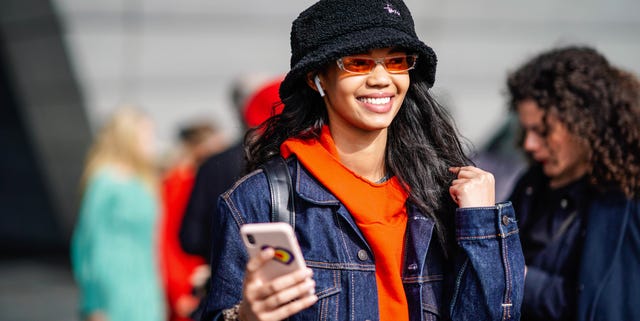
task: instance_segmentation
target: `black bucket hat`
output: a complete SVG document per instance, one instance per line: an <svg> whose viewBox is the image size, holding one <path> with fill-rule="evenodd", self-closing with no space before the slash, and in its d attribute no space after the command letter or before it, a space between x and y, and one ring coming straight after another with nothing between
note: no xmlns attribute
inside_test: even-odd
<svg viewBox="0 0 640 321"><path fill-rule="evenodd" d="M434 51L417 37L412 16L404 3L400 0L321 0L301 13L292 25L291 36L291 69L280 86L280 97L288 97L302 85L306 86L305 78L308 72L321 69L328 63L347 55L362 53L377 48L398 47L418 54L416 67L411 73L419 73L421 78L425 79L430 88L434 85L437 59Z"/></svg>

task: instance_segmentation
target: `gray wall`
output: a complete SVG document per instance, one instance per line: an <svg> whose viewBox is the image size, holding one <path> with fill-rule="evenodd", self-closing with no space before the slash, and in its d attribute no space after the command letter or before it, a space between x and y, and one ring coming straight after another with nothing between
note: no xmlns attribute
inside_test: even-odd
<svg viewBox="0 0 640 321"><path fill-rule="evenodd" d="M315 1L307 0L168 1L148 0L112 1L55 0L66 21L66 37L86 95L89 114L94 128L116 104L122 101L137 101L152 112L158 122L165 147L177 124L196 115L219 119L231 138L238 134L236 119L230 114L228 93L232 80L240 74L256 72L270 75L284 72L288 69L290 24L299 12ZM640 69L637 60L640 54L640 2L630 0L592 1L472 1L406 0L413 13L418 33L424 41L433 46L440 59L435 91L450 106L463 134L476 144L482 144L502 120L506 102L502 93L505 74L532 54L555 45L574 43L590 44L605 53L614 63L638 73Z"/></svg>

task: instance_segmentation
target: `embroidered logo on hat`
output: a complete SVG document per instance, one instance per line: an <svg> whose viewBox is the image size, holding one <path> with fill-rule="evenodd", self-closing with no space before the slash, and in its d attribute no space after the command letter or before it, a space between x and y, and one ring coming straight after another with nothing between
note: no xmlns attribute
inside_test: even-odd
<svg viewBox="0 0 640 321"><path fill-rule="evenodd" d="M400 12L394 8L391 4L387 3L384 8L388 13L392 14L396 14L397 16L401 16Z"/></svg>

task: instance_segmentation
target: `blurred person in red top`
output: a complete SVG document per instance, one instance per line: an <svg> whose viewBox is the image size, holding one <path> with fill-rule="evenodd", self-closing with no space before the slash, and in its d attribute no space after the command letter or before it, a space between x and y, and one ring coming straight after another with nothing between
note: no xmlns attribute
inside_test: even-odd
<svg viewBox="0 0 640 321"><path fill-rule="evenodd" d="M180 244L185 252L198 257L208 264L210 260L215 226L212 226L212 218L216 216L218 196L231 187L235 181L242 176L246 166L244 147L241 139L222 152L209 156L198 169L193 187L189 197L179 231ZM283 75L268 79L253 74L252 76L239 78L232 91L233 104L243 127L243 132L247 129L256 127L275 113L281 112L283 106L280 101L278 92ZM202 283L207 282L210 271L207 264L196 273L196 278ZM208 284L203 284L196 289L204 293L208 288ZM192 315L192 319L199 319L200 309Z"/></svg>
<svg viewBox="0 0 640 321"><path fill-rule="evenodd" d="M267 82L253 93L248 99L242 111L244 120L248 128L258 127L263 122L274 114L281 113L283 106L280 102L280 99L278 91L283 77L279 77Z"/></svg>
<svg viewBox="0 0 640 321"><path fill-rule="evenodd" d="M200 298L194 294L194 288L200 283L198 275L204 274L208 277L208 267L203 258L185 253L179 242L179 231L189 197L194 185L197 168L208 156L219 152L227 146L215 127L207 123L195 123L182 128L179 133L180 143L176 154L163 179L162 186L162 195L164 214L161 220L159 239L161 267L171 321L186 321L191 320L189 317L198 305Z"/></svg>

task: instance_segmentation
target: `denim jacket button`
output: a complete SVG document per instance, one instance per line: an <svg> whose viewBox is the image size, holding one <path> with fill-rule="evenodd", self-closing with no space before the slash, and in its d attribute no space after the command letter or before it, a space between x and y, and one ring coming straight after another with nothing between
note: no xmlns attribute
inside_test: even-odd
<svg viewBox="0 0 640 321"><path fill-rule="evenodd" d="M528 196L531 196L533 193L533 187L531 186L527 186L525 190L525 194Z"/></svg>
<svg viewBox="0 0 640 321"><path fill-rule="evenodd" d="M368 260L369 257L366 250L362 249L360 250L359 250L357 254L359 260L364 261Z"/></svg>
<svg viewBox="0 0 640 321"><path fill-rule="evenodd" d="M509 224L509 220L510 221L508 216L507 215L503 215L505 216L502 216L502 224L506 226L510 225Z"/></svg>

